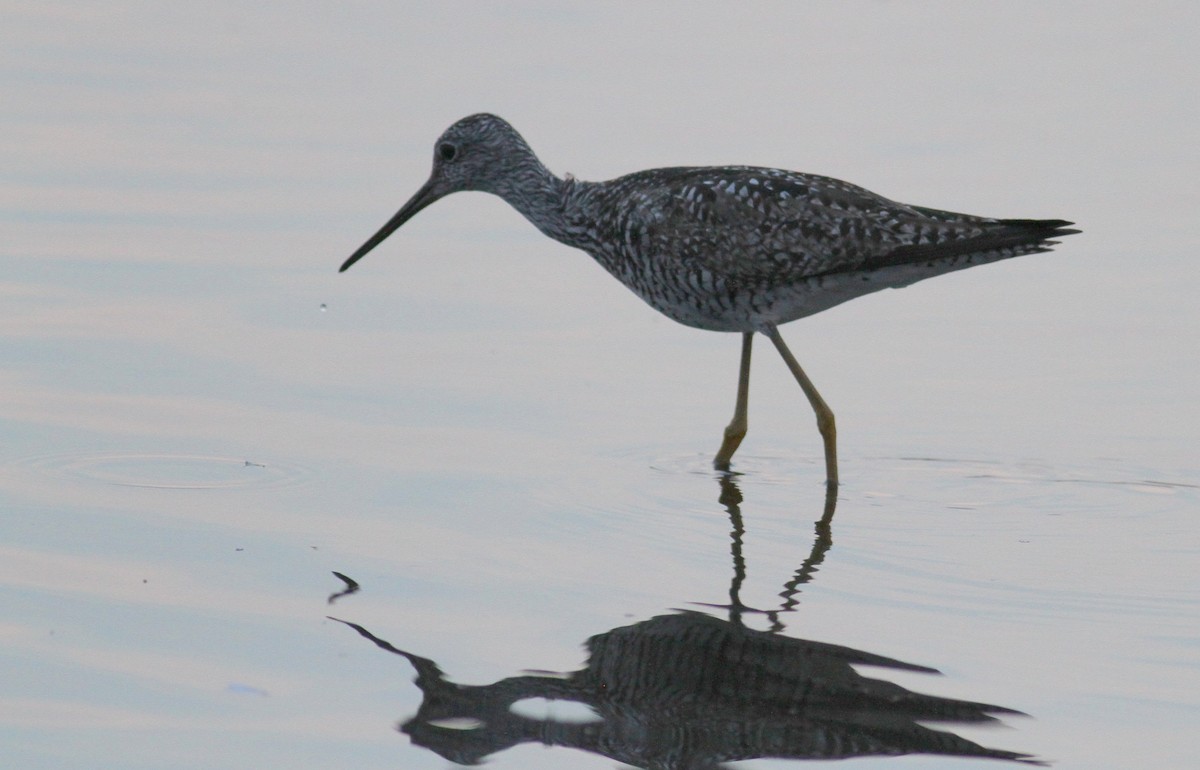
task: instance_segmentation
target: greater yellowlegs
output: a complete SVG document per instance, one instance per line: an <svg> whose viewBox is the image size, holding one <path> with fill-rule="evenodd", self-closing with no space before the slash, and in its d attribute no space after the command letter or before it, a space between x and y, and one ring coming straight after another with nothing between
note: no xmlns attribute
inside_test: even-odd
<svg viewBox="0 0 1200 770"><path fill-rule="evenodd" d="M834 178L777 169L742 166L662 168L637 172L605 182L587 182L551 174L512 125L492 114L475 114L455 122L436 140L431 177L401 209L339 268L346 270L424 207L450 193L474 189L500 195L547 236L583 250L651 306L680 323L702 329L743 334L735 411L713 464L725 470L746 433L749 372L753 334L760 331L772 341L813 407L824 446L827 485L838 485L835 417L781 338L778 326L874 291L905 286L933 276L1017 256L1050 250L1055 238L1079 232L1065 220L995 219L902 204Z"/></svg>

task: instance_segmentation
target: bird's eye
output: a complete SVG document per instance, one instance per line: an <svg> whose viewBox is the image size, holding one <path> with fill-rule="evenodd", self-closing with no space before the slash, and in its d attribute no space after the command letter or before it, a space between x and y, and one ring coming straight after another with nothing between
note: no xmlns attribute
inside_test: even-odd
<svg viewBox="0 0 1200 770"><path fill-rule="evenodd" d="M438 153L440 158L444 161L453 161L457 154L457 149L453 144L446 142L448 143L441 143L438 147Z"/></svg>

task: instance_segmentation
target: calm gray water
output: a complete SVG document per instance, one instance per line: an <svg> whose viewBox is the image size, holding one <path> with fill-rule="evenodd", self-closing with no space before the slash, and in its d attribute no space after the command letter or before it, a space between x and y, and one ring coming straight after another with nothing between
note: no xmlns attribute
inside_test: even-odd
<svg viewBox="0 0 1200 770"><path fill-rule="evenodd" d="M487 755L495 768L700 767L728 756L806 756L878 741L905 751L1013 752L1070 768L1191 768L1197 754L1200 680L1200 306L1194 301L1200 71L1193 50L1200 14L1192 4L761 3L735 10L718 5L536 4L173 5L136 3L4 5L0 76L0 294L0 420L0 754L11 768L434 768ZM426 179L433 140L453 119L484 109L508 117L554 170L596 180L655 165L754 163L832 174L904 201L987 215L1071 218L1085 231L1056 250L869 296L782 330L839 418L842 484L832 526L822 529L822 452L808 406L768 344L756 347L748 436L725 484L707 466L732 411L739 341L660 318L583 255L547 240L499 200L475 193L438 202L344 276L335 268ZM980 759L916 755L839 761L836 767L968 768ZM956 700L1020 711L984 725ZM736 768L823 766L823 761L749 759ZM339 571L362 586L331 605ZM811 693L801 720L785 712L796 692ZM329 614L407 654L392 655Z"/></svg>

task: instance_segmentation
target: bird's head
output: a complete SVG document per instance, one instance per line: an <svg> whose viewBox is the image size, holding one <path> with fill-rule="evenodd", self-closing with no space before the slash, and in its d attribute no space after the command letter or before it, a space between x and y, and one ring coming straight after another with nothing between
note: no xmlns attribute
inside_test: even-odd
<svg viewBox="0 0 1200 770"><path fill-rule="evenodd" d="M343 263L339 271L344 271L385 239L419 211L440 198L455 192L473 190L489 192L508 198L520 188L523 178L528 174L544 173L544 169L522 137L503 119L489 113L480 113L463 118L452 125L439 137L434 146L432 171L428 180L386 224Z"/></svg>

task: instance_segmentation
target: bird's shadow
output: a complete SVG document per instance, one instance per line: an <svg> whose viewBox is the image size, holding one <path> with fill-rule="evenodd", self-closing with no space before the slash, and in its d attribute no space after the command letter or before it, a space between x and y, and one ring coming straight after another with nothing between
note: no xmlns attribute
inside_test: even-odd
<svg viewBox="0 0 1200 770"><path fill-rule="evenodd" d="M785 636L783 617L797 609L801 588L812 580L832 544L833 495L827 501L810 552L780 592L781 606L766 611L744 605L738 595L747 572L743 551L742 494L734 474L720 474L720 502L730 517L733 570L728 605L694 605L725 610L723 618L695 610L678 610L592 636L584 643L589 655L583 669L565 673L529 672L480 686L452 683L434 661L396 647L357 624L338 619L383 650L405 657L417 671L415 682L424 696L417 712L398 726L414 743L458 764L472 765L513 746L528 742L583 750L648 770L717 770L729 762L755 758L818 759L922 754L1001 759L1032 765L1045 764L1026 754L989 748L924 723L977 724L997 722L997 715L1020 715L1013 709L913 692L891 682L863 675L855 665L933 674L934 669L843 646ZM593 717L583 721L526 716L513 706L529 699L581 703ZM743 623L747 614L765 615L769 630L756 630Z"/></svg>

